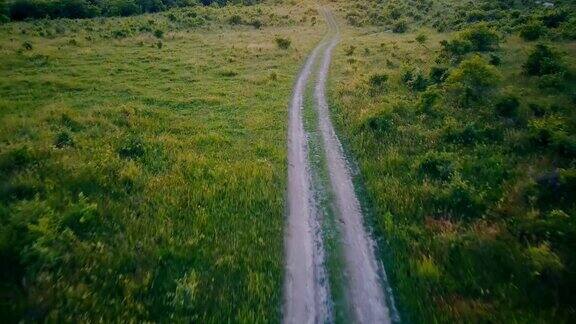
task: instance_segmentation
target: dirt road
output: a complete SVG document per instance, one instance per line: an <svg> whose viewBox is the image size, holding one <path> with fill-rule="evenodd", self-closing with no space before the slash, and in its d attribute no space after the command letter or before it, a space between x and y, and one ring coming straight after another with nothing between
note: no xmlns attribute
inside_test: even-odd
<svg viewBox="0 0 576 324"><path fill-rule="evenodd" d="M314 198L326 193L313 192L319 188L312 184L312 173L308 159L309 141L304 125L303 114L307 85L315 75L314 94L314 108L317 118L317 128L321 135L325 167L329 176L329 195L334 197L333 210L341 225L339 229L343 264L345 282L347 312L353 321L360 323L388 323L398 320L389 290L385 288L385 274L375 257L374 245L364 224L361 206L356 195L351 173L344 151L331 122L326 95L326 84L333 50L339 41L340 35L337 23L330 11L321 9L329 28L327 35L311 53L297 78L289 113L288 156L288 210L285 248L286 252L284 323L315 323L332 322L332 304L325 265L325 256L322 231L323 215Z"/></svg>

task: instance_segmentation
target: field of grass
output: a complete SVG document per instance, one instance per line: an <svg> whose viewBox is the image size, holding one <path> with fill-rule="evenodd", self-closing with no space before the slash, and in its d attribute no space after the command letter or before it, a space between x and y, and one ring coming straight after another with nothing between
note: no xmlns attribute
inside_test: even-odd
<svg viewBox="0 0 576 324"><path fill-rule="evenodd" d="M324 28L311 2L240 7L194 7L126 18L99 18L83 20L44 20L0 25L0 257L0 317L9 322L19 320L66 322L89 321L154 321L215 323L226 322L279 322L282 290L284 196L286 183L286 131L287 109L293 80L306 54L322 35ZM287 49L278 47L277 37L292 40Z"/></svg>
<svg viewBox="0 0 576 324"><path fill-rule="evenodd" d="M544 20L559 12L517 6L492 12L489 7L498 2L422 1L382 1L338 2L344 36L335 54L331 77L332 111L344 142L358 163L368 202L374 213L371 219L404 321L419 323L442 322L568 322L576 316L576 240L576 45L567 32L575 20L573 8L559 26L545 27L540 41L532 42L518 37L526 22ZM548 56L551 68L540 76L531 76L525 63L541 42L556 53ZM471 24L471 30L487 30L485 39L464 31ZM457 45L473 40L463 53L454 53ZM477 39L495 43L485 48L475 48ZM481 25L466 14L475 11L485 23ZM395 29L400 20L407 28ZM498 37L491 40L493 31ZM398 17L394 8L400 8Z"/></svg>

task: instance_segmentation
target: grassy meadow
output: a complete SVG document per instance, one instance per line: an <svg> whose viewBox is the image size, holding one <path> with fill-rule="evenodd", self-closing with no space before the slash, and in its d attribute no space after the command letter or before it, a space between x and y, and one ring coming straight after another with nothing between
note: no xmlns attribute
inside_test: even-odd
<svg viewBox="0 0 576 324"><path fill-rule="evenodd" d="M0 241L0 317L8 322L19 321L82 322L87 321L154 322L279 322L282 291L284 197L286 182L286 119L293 80L306 54L322 35L325 26L310 2L284 4L216 7L193 7L123 18L64 19L9 23L0 26Z"/></svg>
<svg viewBox="0 0 576 324"><path fill-rule="evenodd" d="M347 148L358 164L368 207L374 214L370 217L404 322L420 323L489 322L510 323L569 322L576 316L576 253L576 44L573 29L576 24L576 11L570 2L557 1L555 7L546 9L540 4L525 5L519 1L376 1L340 2L334 6L339 13L344 35L335 55L331 76L332 112Z"/></svg>

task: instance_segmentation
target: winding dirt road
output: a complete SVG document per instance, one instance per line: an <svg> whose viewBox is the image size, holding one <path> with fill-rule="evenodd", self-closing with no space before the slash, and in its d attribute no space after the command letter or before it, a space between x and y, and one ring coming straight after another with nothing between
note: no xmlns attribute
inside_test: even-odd
<svg viewBox="0 0 576 324"><path fill-rule="evenodd" d="M286 267L283 317L285 323L319 323L332 322L332 303L325 264L325 255L322 237L322 215L314 198L319 195L312 183L312 176L308 158L308 138L304 125L303 112L307 86L311 81L311 76L315 76L314 94L314 107L317 117L317 128L321 134L323 150L330 181L330 188L326 188L334 198L334 213L339 220L344 268L339 270L345 273L346 303L353 321L360 323L388 323L398 320L396 315L391 316L388 305L394 310L392 298L386 295L384 290L385 274L375 257L374 245L364 225L362 211L352 180L352 175L344 151L331 122L326 97L326 84L333 50L339 41L340 35L337 23L330 10L321 9L329 28L328 33L310 55L297 78L289 111L288 144L288 209L285 245Z"/></svg>

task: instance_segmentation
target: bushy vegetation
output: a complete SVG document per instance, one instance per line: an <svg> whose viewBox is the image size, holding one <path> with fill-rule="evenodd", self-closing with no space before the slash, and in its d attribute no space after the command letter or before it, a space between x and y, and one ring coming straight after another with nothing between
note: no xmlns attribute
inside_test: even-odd
<svg viewBox="0 0 576 324"><path fill-rule="evenodd" d="M319 14L304 2L296 8L282 5L228 6L202 6L123 18L66 19L8 23L0 26L0 261L0 318L2 322L193 322L208 323L239 322L252 323L279 322L282 296L284 203L286 169L285 154L286 112L294 77L301 66L302 54L308 51L322 35L311 23ZM229 17L237 15L244 21L261 20L262 29L239 25L229 26ZM276 48L276 37L289 38L296 34L302 37L292 39L290 52Z"/></svg>
<svg viewBox="0 0 576 324"><path fill-rule="evenodd" d="M420 323L489 322L568 322L576 316L576 299L571 292L576 290L576 221L576 195L574 177L576 166L576 78L576 55L573 38L567 37L576 15L575 4L569 1L555 1L553 7L546 8L541 2L511 1L394 0L345 3L347 20L353 28L345 37L334 66L333 113L352 156L357 157L367 207L373 210L372 222L380 242L381 250L404 321ZM408 22L406 34L392 34L394 23L401 20ZM365 92L373 87L380 75L385 76L385 91ZM366 49L349 53L348 48Z"/></svg>
<svg viewBox="0 0 576 324"><path fill-rule="evenodd" d="M200 5L209 5L214 4L218 5L235 4L254 4L258 2L257 0L240 0L234 1L220 0L216 1L208 0L108 0L101 1L84 0L15 0L5 5L4 13L0 11L0 15L15 20L50 18L89 18L99 16L129 16L144 13L151 13L163 11L175 7L182 7Z"/></svg>

